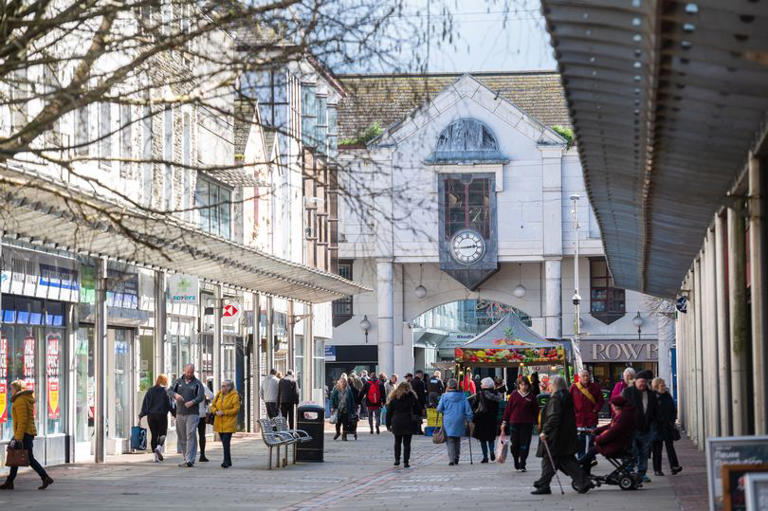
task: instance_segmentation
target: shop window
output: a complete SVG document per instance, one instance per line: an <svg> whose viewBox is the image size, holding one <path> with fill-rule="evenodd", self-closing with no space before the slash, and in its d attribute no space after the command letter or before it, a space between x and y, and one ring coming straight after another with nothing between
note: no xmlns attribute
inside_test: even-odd
<svg viewBox="0 0 768 511"><path fill-rule="evenodd" d="M606 260L603 258L590 259L590 278L591 290L590 294L591 310L591 315L604 323L609 324L622 317L625 313L625 289L616 288L612 277L609 271Z"/></svg>
<svg viewBox="0 0 768 511"><path fill-rule="evenodd" d="M445 187L444 205L445 239L451 239L456 232L466 228L472 229L480 233L482 237L486 239L490 237L490 178L472 178L472 176L465 176L461 178L445 178Z"/></svg>
<svg viewBox="0 0 768 511"><path fill-rule="evenodd" d="M333 326L336 327L351 319L353 315L353 296L350 296L333 301ZM353 262L350 260L340 260L338 263L338 274L344 278L352 281Z"/></svg>

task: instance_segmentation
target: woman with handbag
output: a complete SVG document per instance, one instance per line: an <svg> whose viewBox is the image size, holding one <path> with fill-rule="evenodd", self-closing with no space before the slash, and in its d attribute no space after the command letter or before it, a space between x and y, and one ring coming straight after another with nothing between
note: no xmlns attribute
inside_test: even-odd
<svg viewBox="0 0 768 511"><path fill-rule="evenodd" d="M458 464L460 456L460 445L461 437L466 433L467 422L472 420L472 412L468 401L459 389L459 385L456 379L453 378L448 381L447 392L442 395L438 404L437 411L443 415L442 428L442 433L444 434L449 458L449 465L453 466Z"/></svg>
<svg viewBox="0 0 768 511"><path fill-rule="evenodd" d="M663 476L662 467L662 449L666 447L670 469L673 475L683 470L679 464L674 445L674 441L679 439L679 433L675 424L677 416L674 400L669 393L664 380L657 377L652 380L652 388L657 401L657 411L655 437L652 446L652 457L654 472L656 476Z"/></svg>
<svg viewBox="0 0 768 511"><path fill-rule="evenodd" d="M356 406L356 399L350 387L346 378L340 378L331 394L330 401L332 421L335 418L336 433L333 440L337 440L341 435L343 441L347 441L347 435L349 432L349 422L354 413Z"/></svg>
<svg viewBox="0 0 768 511"><path fill-rule="evenodd" d="M241 404L239 395L234 389L233 381L229 380L222 381L221 389L211 403L208 412L214 416L213 428L214 432L218 433L222 443L223 451L223 457L222 468L229 468L232 464L230 447L232 435L237 430L237 419Z"/></svg>
<svg viewBox="0 0 768 511"><path fill-rule="evenodd" d="M482 463L488 463L490 451L490 461L495 461L494 444L498 431L498 411L501 398L495 390L495 383L492 378L486 377L480 383L481 390L470 399L472 405L474 428L472 436L479 440L483 455Z"/></svg>
<svg viewBox="0 0 768 511"><path fill-rule="evenodd" d="M412 435L417 431L417 420L420 420L420 408L418 399L408 382L401 382L389 396L387 402L386 426L394 434L394 466L400 466L401 448L403 456L404 468L409 468Z"/></svg>
<svg viewBox="0 0 768 511"><path fill-rule="evenodd" d="M531 384L524 376L518 379L518 389L510 394L505 408L501 425L502 434L510 434L510 451L513 456L515 469L522 472L526 472L526 463L534 425L538 421L539 407L536 397L533 393Z"/></svg>
<svg viewBox="0 0 768 511"><path fill-rule="evenodd" d="M42 478L42 485L37 489L44 490L54 482L34 457L33 446L33 441L37 432L34 421L34 394L32 390L24 390L25 383L21 380L11 382L11 399L12 407L11 411L14 437L9 445L9 453L11 449L26 450L28 456L29 466ZM14 483L18 470L18 466L11 466L10 473L4 484L0 485L1 490L14 490Z"/></svg>
<svg viewBox="0 0 768 511"><path fill-rule="evenodd" d="M163 460L163 448L168 426L168 413L172 411L172 403L167 394L168 381L167 376L163 374L158 374L155 385L148 390L143 399L141 411L138 417L139 425L144 416L146 416L151 435L151 445L154 456L155 464Z"/></svg>

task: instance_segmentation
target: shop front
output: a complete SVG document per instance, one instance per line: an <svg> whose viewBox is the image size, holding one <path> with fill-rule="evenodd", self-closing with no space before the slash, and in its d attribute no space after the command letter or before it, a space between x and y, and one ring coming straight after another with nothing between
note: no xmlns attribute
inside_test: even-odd
<svg viewBox="0 0 768 511"><path fill-rule="evenodd" d="M631 367L638 371L646 369L652 371L654 375L658 375L658 344L656 340L607 340L592 339L580 341L581 356L586 368L590 370L596 382L604 389L612 389L615 383L621 380L623 372L627 367Z"/></svg>
<svg viewBox="0 0 768 511"><path fill-rule="evenodd" d="M35 443L35 455L45 464L54 464L68 461L67 447L69 431L68 417L69 383L65 364L69 351L69 341L72 331L72 309L79 293L75 260L41 252L3 246L2 297L2 327L0 335L0 449L4 450L4 444L13 437L13 420L10 382L21 379L28 390L33 390L36 396L35 413L39 441Z"/></svg>

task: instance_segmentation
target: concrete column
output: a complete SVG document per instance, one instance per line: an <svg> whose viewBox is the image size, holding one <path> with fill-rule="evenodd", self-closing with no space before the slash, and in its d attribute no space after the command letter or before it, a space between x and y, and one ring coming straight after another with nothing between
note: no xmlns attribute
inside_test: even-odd
<svg viewBox="0 0 768 511"><path fill-rule="evenodd" d="M303 362L302 395L301 397L303 401L313 401L313 396L314 366L313 361L315 345L313 330L313 324L314 318L312 304L304 306L305 314L309 315L305 318L304 329L304 340L305 352Z"/></svg>
<svg viewBox="0 0 768 511"><path fill-rule="evenodd" d="M745 253L745 224L741 205L737 203L727 210L728 266L728 292L730 328L729 335L729 341L731 372L731 394L733 426L733 434L738 436L748 434L749 429L748 419L749 415L748 390L748 374L752 369L749 363L749 327L747 313Z"/></svg>
<svg viewBox="0 0 768 511"><path fill-rule="evenodd" d="M547 337L560 338L562 335L562 299L561 295L562 285L562 260L547 260L544 262L545 284L545 334Z"/></svg>
<svg viewBox="0 0 768 511"><path fill-rule="evenodd" d="M295 338L294 336L295 328L294 328L296 319L294 317L295 313L294 302L293 300L288 300L287 307L287 313L288 321L286 327L288 340L287 369L293 370L295 375L299 368L295 367Z"/></svg>
<svg viewBox="0 0 768 511"><path fill-rule="evenodd" d="M94 450L96 463L104 463L106 451L105 438L106 430L107 354L107 308L106 303L107 281L107 258L96 258L96 281L94 319L95 324L94 333L95 337L94 341L94 373L96 385L95 406L95 441Z"/></svg>
<svg viewBox="0 0 768 511"><path fill-rule="evenodd" d="M706 285L703 291L706 296L706 313L704 317L706 324L706 334L702 340L702 346L705 352L707 363L705 367L705 379L709 380L719 373L718 346L718 332L717 301L716 272L716 248L714 231L710 230L706 238L705 253L706 269L705 273ZM721 389L719 385L704 394L705 411L707 415L707 436L720 436L719 403Z"/></svg>
<svg viewBox="0 0 768 511"><path fill-rule="evenodd" d="M730 331L726 258L727 242L727 223L725 214L718 214L715 218L715 286L717 297L717 304L716 308L717 324L718 378L720 391L719 406L720 431L722 436L730 436L732 432L730 357L729 345Z"/></svg>
<svg viewBox="0 0 768 511"><path fill-rule="evenodd" d="M165 373L165 367L164 363L165 357L164 346L167 330L167 308L166 295L165 272L159 270L154 272L154 313L155 317L154 332L154 344L155 352L154 356L155 370L155 374ZM199 326L196 325L195 331L199 330Z"/></svg>
<svg viewBox="0 0 768 511"><path fill-rule="evenodd" d="M766 282L766 249L765 216L766 178L761 170L760 162L754 155L750 154L748 170L749 196L749 204L750 280L751 300L752 360L754 408L754 435L765 435L768 431L768 374L768 314L765 309L768 305L768 282Z"/></svg>
<svg viewBox="0 0 768 511"><path fill-rule="evenodd" d="M274 367L274 342L273 325L274 321L273 314L273 297L267 297L266 300L266 356L266 363L265 374L268 374Z"/></svg>
<svg viewBox="0 0 768 511"><path fill-rule="evenodd" d="M657 318L658 359L658 376L664 379L671 391L673 383L672 380L671 355L671 348L675 341L675 323L674 318L671 314L665 313L658 313Z"/></svg>
<svg viewBox="0 0 768 511"><path fill-rule="evenodd" d="M379 371L391 374L394 370L394 265L391 260L379 260L377 264L377 324L373 327L377 330Z"/></svg>
<svg viewBox="0 0 768 511"><path fill-rule="evenodd" d="M214 368L214 389L218 389L222 380L222 358L221 356L223 335L222 334L222 324L221 317L223 306L223 290L221 284L215 285L215 304L213 313L214 315L213 364Z"/></svg>
<svg viewBox="0 0 768 511"><path fill-rule="evenodd" d="M251 423L251 431L260 431L256 425L261 417L261 404L259 395L261 379L261 349L260 326L260 297L258 293L252 293L253 325L253 335L250 350L250 373L251 388L250 401L252 422Z"/></svg>
<svg viewBox="0 0 768 511"><path fill-rule="evenodd" d="M696 317L695 321L696 337L696 341L693 345L695 350L694 355L694 378L693 387L695 391L695 400L693 404L696 408L696 429L695 437L697 445L703 445L705 425L704 427L705 420L703 392L704 388L703 369L703 351L702 347L703 329L703 297L701 252L698 259L694 262L694 278L695 300L694 305Z"/></svg>

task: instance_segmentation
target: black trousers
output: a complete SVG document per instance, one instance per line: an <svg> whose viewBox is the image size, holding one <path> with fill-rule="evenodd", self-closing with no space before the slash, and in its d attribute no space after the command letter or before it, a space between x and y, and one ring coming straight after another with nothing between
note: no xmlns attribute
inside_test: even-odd
<svg viewBox="0 0 768 511"><path fill-rule="evenodd" d="M533 483L536 488L548 488L552 479L555 475L555 470L558 469L570 476L577 487L584 487L588 484L588 480L585 474L574 455L554 457L556 468L551 465L549 457L545 455L542 459L541 467L542 467L541 477Z"/></svg>
<svg viewBox="0 0 768 511"><path fill-rule="evenodd" d="M151 436L151 447L153 451L160 445L160 436L167 436L168 420L167 412L166 414L151 414L147 415L147 421Z"/></svg>
<svg viewBox="0 0 768 511"><path fill-rule="evenodd" d="M399 462L401 458L401 448L402 446L403 461L407 464L409 463L411 451L411 445L412 435L394 435L394 453L395 461Z"/></svg>
<svg viewBox="0 0 768 511"><path fill-rule="evenodd" d="M279 413L279 409L278 404L277 402L266 402L265 405L268 418L272 418L277 417Z"/></svg>
<svg viewBox="0 0 768 511"><path fill-rule="evenodd" d="M223 450L223 462L228 465L231 465L231 448L230 450L231 443L232 433L218 433L221 439Z"/></svg>
<svg viewBox="0 0 768 511"><path fill-rule="evenodd" d="M281 403L280 406L280 414L287 419L290 428L295 428L294 418L295 418L294 414L295 404Z"/></svg>
<svg viewBox="0 0 768 511"><path fill-rule="evenodd" d="M515 468L525 468L530 446L532 435L533 423L513 423L508 426L510 438L510 450L515 464Z"/></svg>
<svg viewBox="0 0 768 511"><path fill-rule="evenodd" d="M655 472L662 472L662 453L663 447L666 447L669 464L671 468L679 466L678 460L674 446L674 442L671 440L654 440L652 446L652 453L653 467Z"/></svg>
<svg viewBox="0 0 768 511"><path fill-rule="evenodd" d="M197 425L198 435L198 441L199 447L200 457L205 457L206 437L206 431L207 425L205 421L205 416L201 416L199 421Z"/></svg>
<svg viewBox="0 0 768 511"><path fill-rule="evenodd" d="M30 463L30 467L40 476L43 481L48 477L47 473L34 457L33 448L33 444L34 436L25 433L23 439L22 444L24 449L28 450ZM13 482L18 474L18 467L11 467L7 480Z"/></svg>

